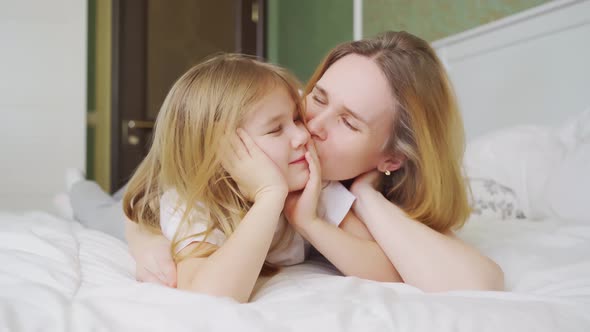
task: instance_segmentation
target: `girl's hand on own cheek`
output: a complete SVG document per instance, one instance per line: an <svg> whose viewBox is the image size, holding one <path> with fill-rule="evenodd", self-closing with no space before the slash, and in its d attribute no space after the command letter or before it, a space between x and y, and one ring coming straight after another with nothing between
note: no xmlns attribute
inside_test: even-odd
<svg viewBox="0 0 590 332"><path fill-rule="evenodd" d="M318 156L312 141L310 140L307 145L307 151L305 155L306 160L309 166L309 178L303 191L293 192L288 195L285 205L284 213L289 223L296 227L303 227L308 223L317 219L317 208L321 190L321 169Z"/></svg>
<svg viewBox="0 0 590 332"><path fill-rule="evenodd" d="M287 182L280 170L272 160L261 150L247 133L243 129L238 129L237 134L232 137L224 152L225 152L222 164L225 169L238 185L243 195L250 201L254 202L261 197L265 195L281 195L286 196L288 192L288 187Z"/></svg>

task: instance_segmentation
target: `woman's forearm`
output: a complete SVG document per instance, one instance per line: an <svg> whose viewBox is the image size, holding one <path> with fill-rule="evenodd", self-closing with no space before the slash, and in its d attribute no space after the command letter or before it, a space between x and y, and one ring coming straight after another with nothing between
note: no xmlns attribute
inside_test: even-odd
<svg viewBox="0 0 590 332"><path fill-rule="evenodd" d="M377 281L400 282L401 278L387 257L375 241L368 240L359 238L337 227L322 220L318 219L305 224L305 226L297 229L309 242L345 275L358 277Z"/></svg>
<svg viewBox="0 0 590 332"><path fill-rule="evenodd" d="M443 291L469 289L484 290L503 290L503 273L501 269L496 263L473 248L452 235L441 234L422 224L407 217L403 211L385 199L383 195L374 190L366 190L358 196L354 208L356 213L365 224L402 277L405 282L426 291Z"/></svg>

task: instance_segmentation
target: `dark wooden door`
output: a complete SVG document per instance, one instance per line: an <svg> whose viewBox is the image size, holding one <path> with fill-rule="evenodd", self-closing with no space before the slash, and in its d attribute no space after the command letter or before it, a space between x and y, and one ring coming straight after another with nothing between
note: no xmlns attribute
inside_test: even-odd
<svg viewBox="0 0 590 332"><path fill-rule="evenodd" d="M265 58L265 0L113 0L113 59L112 86L111 189L116 190L126 183L149 149L153 124L163 100L174 81L184 72L211 54L219 52L237 52Z"/></svg>

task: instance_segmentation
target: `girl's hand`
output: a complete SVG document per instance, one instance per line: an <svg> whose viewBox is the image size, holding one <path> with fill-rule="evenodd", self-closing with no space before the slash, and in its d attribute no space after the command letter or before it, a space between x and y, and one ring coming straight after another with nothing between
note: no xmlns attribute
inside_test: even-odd
<svg viewBox="0 0 590 332"><path fill-rule="evenodd" d="M248 200L254 202L261 197L268 194L275 195L282 195L286 196L288 192L288 186L286 180L277 166L256 144L244 130L238 129L237 134L230 139L222 164L225 169L239 186L240 190Z"/></svg>
<svg viewBox="0 0 590 332"><path fill-rule="evenodd" d="M309 167L309 178L303 191L293 192L288 195L285 204L284 213L289 223L296 227L303 227L307 223L311 222L317 219L317 209L322 185L321 180L321 169L318 156L312 141L310 140L307 145L307 150L305 157Z"/></svg>
<svg viewBox="0 0 590 332"><path fill-rule="evenodd" d="M152 235L148 239L147 234L143 241L136 243L134 248L129 250L136 262L136 280L143 282L147 282L159 284L171 287L177 287L177 282L176 265L170 253L170 241L162 236Z"/></svg>

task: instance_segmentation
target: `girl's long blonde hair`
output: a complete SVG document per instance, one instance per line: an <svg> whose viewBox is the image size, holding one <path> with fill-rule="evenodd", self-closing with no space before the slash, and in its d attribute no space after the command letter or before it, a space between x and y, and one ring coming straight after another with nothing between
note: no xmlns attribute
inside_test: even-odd
<svg viewBox="0 0 590 332"><path fill-rule="evenodd" d="M208 221L208 229L203 234L208 237L214 229L219 229L229 238L251 205L240 193L236 184L222 167L219 151L229 135L234 133L248 113L252 111L254 105L276 88L282 88L287 91L295 104L296 110L303 120L303 109L298 91L299 83L291 74L281 68L255 60L246 56L234 54L224 54L216 56L193 67L177 80L166 97L157 117L151 148L131 179L123 199L123 210L128 219L156 232L160 232L159 199L166 190L173 189L178 193L179 203L186 207L180 229L187 230L192 216L204 216ZM189 256L206 257L213 252L198 246ZM176 262L184 258L176 254L177 245L184 239L176 235L171 249ZM290 228L283 228L286 230L271 249L275 248L289 236ZM277 269L267 263L263 269L263 274L271 273Z"/></svg>
<svg viewBox="0 0 590 332"><path fill-rule="evenodd" d="M443 66L433 50L427 42L406 32L386 32L374 38L341 44L331 51L317 69L306 87L306 95L310 93L317 82L331 65L347 55L354 54L372 59L379 67L387 79L395 104L393 129L386 150L393 156L404 156L406 160L401 168L388 176L382 176L380 191L392 202L400 207L412 218L440 232L444 232L452 228L459 228L464 224L470 212L465 181L462 171L462 161L464 149L464 129L452 87Z"/></svg>

